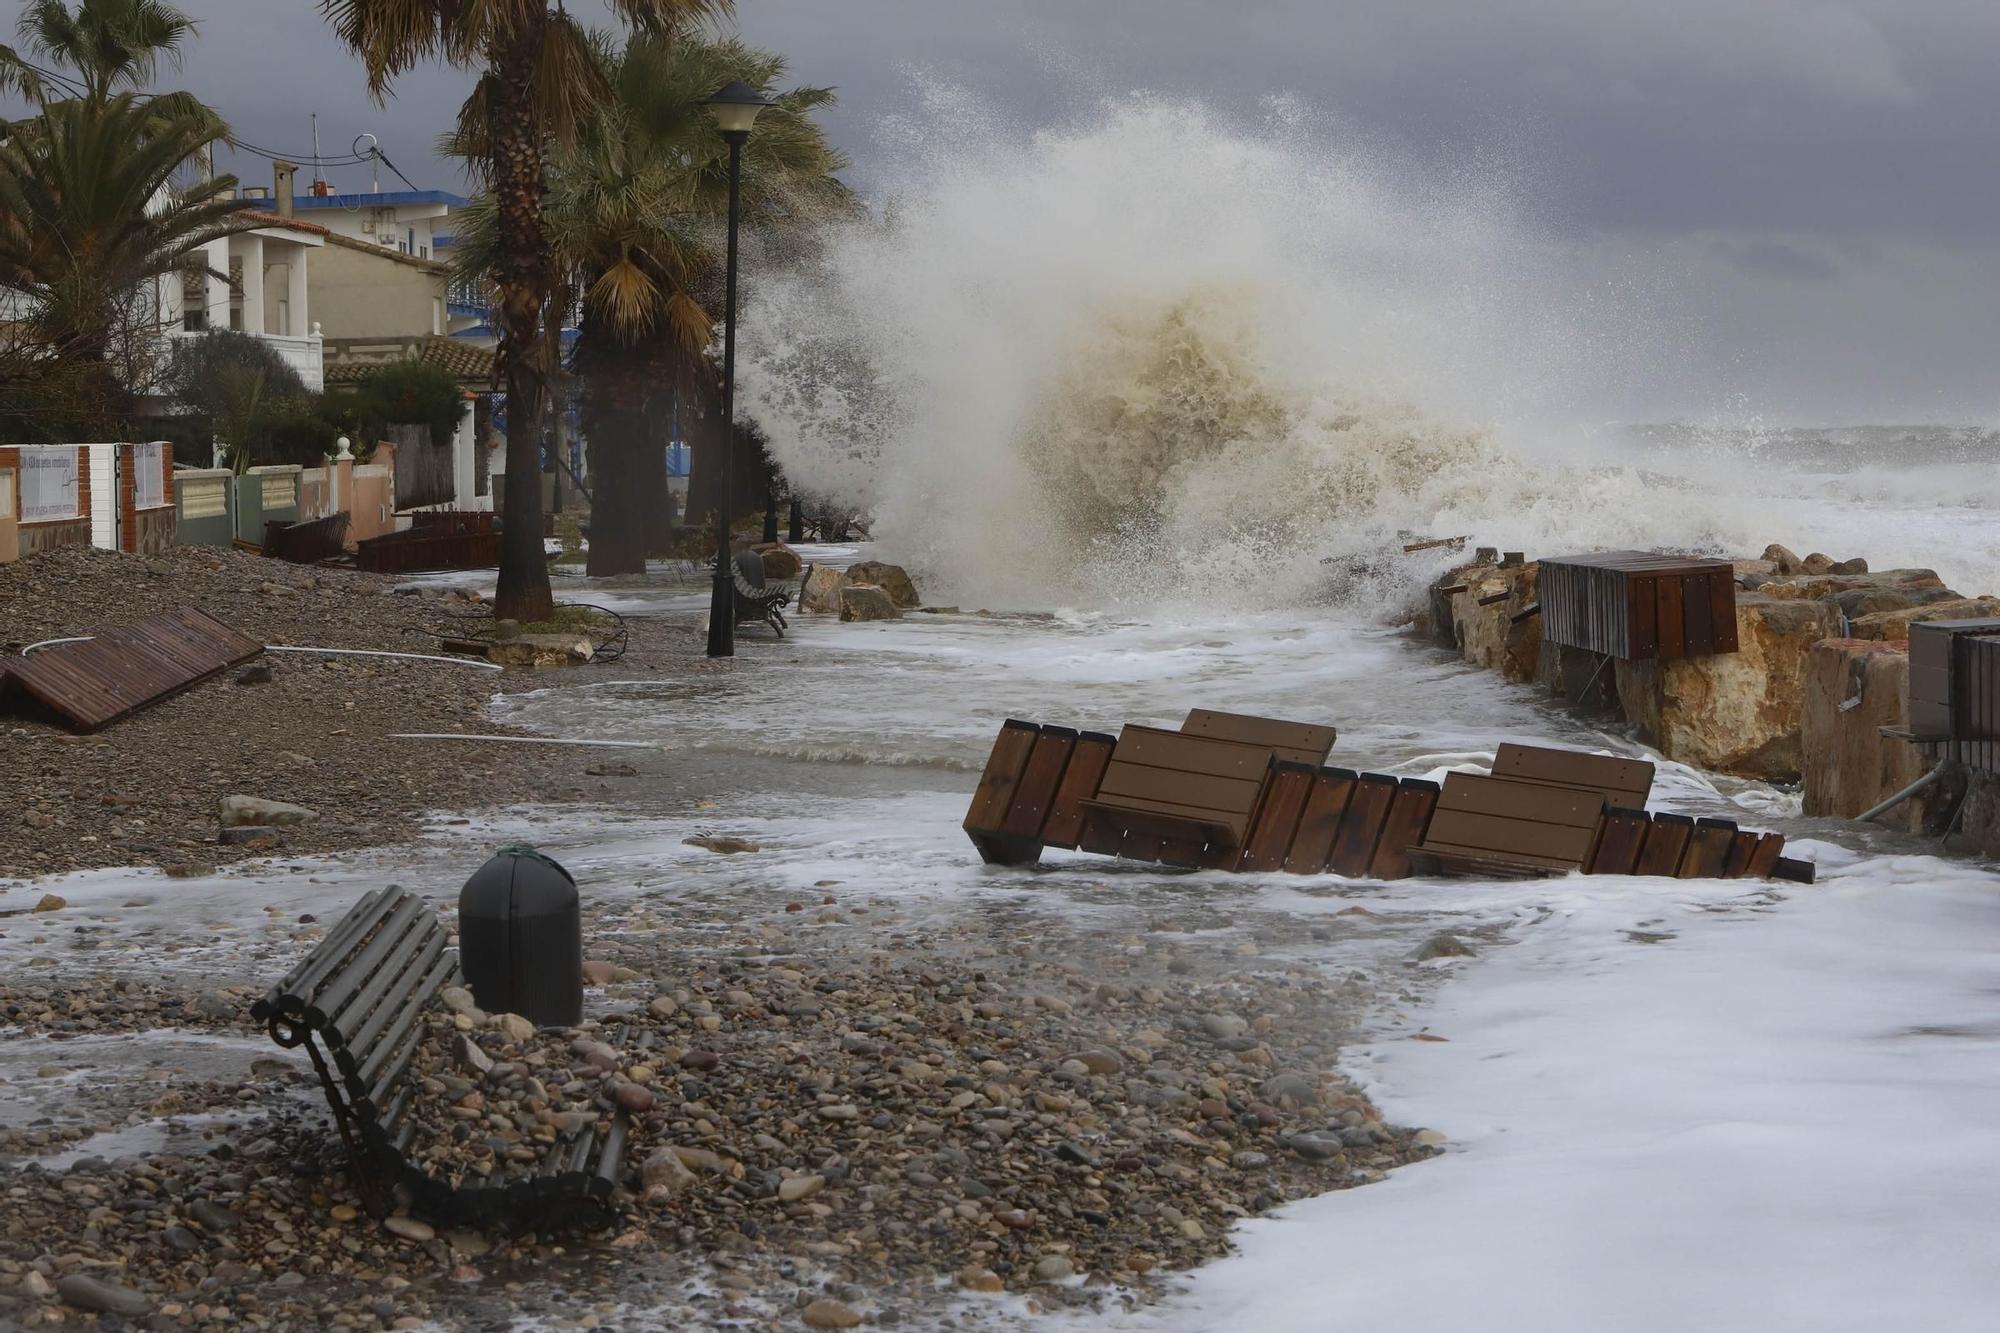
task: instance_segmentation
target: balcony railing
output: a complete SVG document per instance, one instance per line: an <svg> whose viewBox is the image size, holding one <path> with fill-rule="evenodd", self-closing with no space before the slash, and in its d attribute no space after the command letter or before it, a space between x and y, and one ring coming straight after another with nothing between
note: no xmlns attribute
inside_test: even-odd
<svg viewBox="0 0 2000 1333"><path fill-rule="evenodd" d="M323 340L315 323L313 335L295 336L264 334L254 335L267 344L298 374L308 392L319 393L324 391L324 371ZM177 339L202 337L202 332L168 331L167 337Z"/></svg>

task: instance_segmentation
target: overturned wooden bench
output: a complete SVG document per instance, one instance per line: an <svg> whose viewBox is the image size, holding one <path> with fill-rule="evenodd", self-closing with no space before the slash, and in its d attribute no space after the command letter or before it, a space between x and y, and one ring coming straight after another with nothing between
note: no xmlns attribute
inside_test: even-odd
<svg viewBox="0 0 2000 1333"><path fill-rule="evenodd" d="M1010 719L1001 729L966 818L964 829L989 864L1030 865L1050 846L1186 867L1396 878L1409 872L1404 856L1421 834L1438 791L1436 783L1320 766L1336 740L1335 728L1195 708L1177 732L1128 726L1120 737Z"/></svg>
<svg viewBox="0 0 2000 1333"><path fill-rule="evenodd" d="M628 1122L621 1111L601 1139L593 1124L558 1139L532 1173L480 1187L455 1186L418 1166L409 1155L417 1124L411 1111L420 1091L409 1070L424 1033L424 1012L458 975L458 961L434 912L405 888L391 887L368 892L291 971L251 1008L281 1048L305 1048L318 1074L350 1160L358 1191L373 1215L386 1216L399 1201L427 1217L472 1227L507 1226L551 1230L604 1225L611 1220L610 1198L623 1161Z"/></svg>
<svg viewBox="0 0 2000 1333"><path fill-rule="evenodd" d="M1520 879L1575 873L1708 878L1769 877L1812 882L1812 864L1782 857L1783 835L1742 831L1732 821L1645 812L1655 770L1650 762L1506 742L1499 747L1491 774L1448 774L1435 816L1410 858L1418 872L1453 877Z"/></svg>

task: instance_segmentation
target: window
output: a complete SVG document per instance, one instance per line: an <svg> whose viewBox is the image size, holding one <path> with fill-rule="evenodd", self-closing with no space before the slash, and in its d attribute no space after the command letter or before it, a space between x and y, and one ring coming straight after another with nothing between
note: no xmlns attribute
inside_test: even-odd
<svg viewBox="0 0 2000 1333"><path fill-rule="evenodd" d="M132 463L134 486L134 503L136 509L156 508L165 505L164 482L165 462L163 444L159 442L145 442L132 445Z"/></svg>
<svg viewBox="0 0 2000 1333"><path fill-rule="evenodd" d="M0 469L0 520L12 519L14 515L14 492L15 474L12 469Z"/></svg>
<svg viewBox="0 0 2000 1333"><path fill-rule="evenodd" d="M444 325L445 319L445 301L441 298L434 298L432 304L433 335L442 335L445 331Z"/></svg>
<svg viewBox="0 0 2000 1333"><path fill-rule="evenodd" d="M77 446L44 446L21 449L21 468L22 520L29 523L73 519L79 516L79 450Z"/></svg>

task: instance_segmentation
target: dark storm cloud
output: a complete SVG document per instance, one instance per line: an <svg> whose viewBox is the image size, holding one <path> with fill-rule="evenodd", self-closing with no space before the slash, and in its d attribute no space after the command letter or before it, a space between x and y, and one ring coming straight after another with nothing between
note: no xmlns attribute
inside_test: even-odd
<svg viewBox="0 0 2000 1333"><path fill-rule="evenodd" d="M1745 337L1785 337L1800 368L1812 364L1814 330L1834 326L1823 305L1789 307L1810 287L1816 302L1862 301L1887 353L1870 364L1880 389L1905 372L1965 379L1956 402L1991 402L1980 352L2000 338L2000 278L1990 260L2000 243L2000 3L1989 0L990 0L740 0L740 26L751 41L787 52L798 81L838 85L843 100L829 120L864 189L877 178L883 118L912 110L914 75L966 86L1015 127L1086 117L1096 103L1137 90L1202 99L1219 114L1255 123L1270 94L1292 95L1404 160L1498 170L1540 227L1582 249L1638 253L1683 267L1687 287L1717 286L1719 305L1756 300L1730 317ZM180 82L216 103L249 142L294 152L310 151L310 112L318 110L324 150L337 155L368 130L419 185L458 186L458 173L433 150L470 81L464 73L431 68L403 76L385 107L370 104L359 66L329 36L314 0L180 0L203 25ZM268 181L268 164L242 154L233 163L246 181ZM328 172L341 187L367 188L366 171L347 166ZM1775 325L1796 315L1810 321L1804 332Z"/></svg>

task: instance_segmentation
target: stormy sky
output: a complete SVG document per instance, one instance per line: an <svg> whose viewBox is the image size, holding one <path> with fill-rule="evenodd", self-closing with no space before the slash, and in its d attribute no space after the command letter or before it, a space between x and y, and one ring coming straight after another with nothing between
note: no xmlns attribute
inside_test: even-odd
<svg viewBox="0 0 2000 1333"><path fill-rule="evenodd" d="M1633 413L1801 421L1930 419L2000 424L2000 6L1988 0L1044 0L740 0L738 23L749 40L788 53L799 81L837 85L843 100L828 122L865 190L884 151L878 126L914 106L918 79L964 85L1019 128L1074 121L1103 99L1138 91L1193 99L1250 122L1271 95L1299 97L1416 170L1475 159L1507 174L1536 226L1600 281L1628 270L1668 307L1694 347L1670 379L1632 397ZM204 27L178 80L218 106L246 140L281 151L308 152L315 109L324 151L338 155L366 130L419 185L460 183L431 147L468 83L460 72L427 69L403 78L386 108L369 104L358 65L329 37L313 0L181 0ZM342 188L366 188L366 170L346 166L327 173ZM245 154L234 165L247 182L267 179L269 166Z"/></svg>

